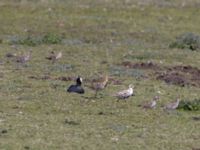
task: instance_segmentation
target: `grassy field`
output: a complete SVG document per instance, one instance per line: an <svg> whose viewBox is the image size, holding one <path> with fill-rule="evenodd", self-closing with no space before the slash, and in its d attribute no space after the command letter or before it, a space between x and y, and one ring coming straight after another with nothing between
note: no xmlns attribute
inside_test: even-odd
<svg viewBox="0 0 200 150"><path fill-rule="evenodd" d="M125 150L200 150L200 120L194 120L193 117L200 117L200 112L179 110L167 112L163 110L161 106L173 100L178 96L183 100L192 100L200 98L200 86L168 84L156 78L157 69L131 68L125 67L121 64L128 61L134 64L151 62L158 67L189 66L200 68L200 51L193 51L186 49L169 48L170 44L182 33L191 32L200 35L200 3L196 0L183 1L179 0L128 0L124 1L118 0L60 0L56 1L50 0L17 0L0 0L0 7L0 125L0 150L55 150L60 149L65 150L76 150L101 149L112 150L116 149ZM74 77L78 75L83 76L86 94L82 95L66 93L66 89L73 81L58 80L62 77ZM100 92L98 98L93 97L94 91L88 88L91 79L97 77L101 74L108 74L111 80L105 90ZM129 84L135 85L135 95L127 100L118 102L112 95L118 91L127 88ZM24 64L16 63L15 58L6 58L5 56L8 52L20 55L29 51L32 51L30 61ZM153 110L145 110L137 106L145 101L150 101L155 94L161 96L157 108ZM44 58L53 50L57 52L62 51L64 57L53 64ZM112 82L114 80L120 83Z"/></svg>

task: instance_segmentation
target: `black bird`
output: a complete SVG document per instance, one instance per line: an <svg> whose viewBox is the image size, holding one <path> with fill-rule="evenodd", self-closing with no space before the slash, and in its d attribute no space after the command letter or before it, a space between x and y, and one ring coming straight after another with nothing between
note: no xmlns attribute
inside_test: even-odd
<svg viewBox="0 0 200 150"><path fill-rule="evenodd" d="M71 93L72 92L80 94L84 94L84 90L81 86L82 82L82 78L80 77L79 76L76 80L76 85L72 85L67 89L68 90L66 91Z"/></svg>

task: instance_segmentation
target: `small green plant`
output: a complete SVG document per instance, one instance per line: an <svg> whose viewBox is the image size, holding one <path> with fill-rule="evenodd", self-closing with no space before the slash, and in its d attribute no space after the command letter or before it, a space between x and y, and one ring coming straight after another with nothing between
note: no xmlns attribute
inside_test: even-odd
<svg viewBox="0 0 200 150"><path fill-rule="evenodd" d="M41 38L39 38L31 36L27 35L29 36L24 37L20 37L16 36L18 37L14 37L10 40L10 44L18 44L22 45L35 46L41 43Z"/></svg>
<svg viewBox="0 0 200 150"><path fill-rule="evenodd" d="M15 37L10 40L10 44L18 44L23 45L34 46L42 44L60 44L62 41L62 37L56 34L50 33L48 33L42 36L34 36L30 35L23 37Z"/></svg>
<svg viewBox="0 0 200 150"><path fill-rule="evenodd" d="M64 123L68 125L80 125L80 123L73 120L65 119Z"/></svg>
<svg viewBox="0 0 200 150"><path fill-rule="evenodd" d="M49 33L45 35L44 36L42 40L43 43L48 44L59 44L63 41L62 40L61 36L57 35L58 34Z"/></svg>
<svg viewBox="0 0 200 150"><path fill-rule="evenodd" d="M200 99L196 99L192 101L185 100L180 102L178 109L181 109L189 111L200 111Z"/></svg>
<svg viewBox="0 0 200 150"><path fill-rule="evenodd" d="M176 48L185 49L196 50L200 49L200 36L193 33L185 33L181 35L176 38L176 41L172 42L169 46L171 48Z"/></svg>

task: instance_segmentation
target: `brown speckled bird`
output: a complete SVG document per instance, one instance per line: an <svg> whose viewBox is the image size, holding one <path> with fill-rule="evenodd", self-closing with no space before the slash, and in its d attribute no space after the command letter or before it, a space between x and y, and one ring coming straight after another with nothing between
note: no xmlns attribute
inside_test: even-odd
<svg viewBox="0 0 200 150"><path fill-rule="evenodd" d="M21 63L25 63L30 60L31 54L29 51L28 53L21 56L16 56L16 62Z"/></svg>
<svg viewBox="0 0 200 150"><path fill-rule="evenodd" d="M176 110L174 109L178 108L180 100L181 99L177 98L176 101L170 103L165 105L164 108L168 110Z"/></svg>
<svg viewBox="0 0 200 150"><path fill-rule="evenodd" d="M108 80L108 75L105 75L104 77L96 81L93 81L92 84L91 88L94 90L95 90L95 97L96 97L98 92L101 90L102 90L107 86Z"/></svg>
<svg viewBox="0 0 200 150"><path fill-rule="evenodd" d="M124 100L128 98L129 98L129 97L134 95L134 90L133 92L134 86L131 84L130 84L128 89L117 92L114 96L118 98L118 101L120 99L124 99Z"/></svg>
<svg viewBox="0 0 200 150"><path fill-rule="evenodd" d="M54 62L56 61L61 58L62 58L62 52L57 53L57 54L53 51L52 51L49 56L48 56L45 58L52 61L52 63L56 63Z"/></svg>
<svg viewBox="0 0 200 150"><path fill-rule="evenodd" d="M151 109L155 108L158 100L159 100L159 96L154 96L152 100L152 101L144 103L144 104L138 106L140 106L145 109Z"/></svg>

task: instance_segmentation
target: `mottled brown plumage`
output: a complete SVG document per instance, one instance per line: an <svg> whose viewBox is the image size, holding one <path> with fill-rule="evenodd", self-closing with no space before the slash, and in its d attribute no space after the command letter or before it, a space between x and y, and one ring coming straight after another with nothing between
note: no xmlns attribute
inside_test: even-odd
<svg viewBox="0 0 200 150"><path fill-rule="evenodd" d="M174 109L178 108L180 100L181 99L177 98L176 101L169 103L164 106L165 109L170 110L176 110Z"/></svg>
<svg viewBox="0 0 200 150"><path fill-rule="evenodd" d="M159 96L154 96L152 100L153 101L147 102L143 103L145 104L139 105L143 107L141 108L147 109L151 109L155 108L158 100L159 100Z"/></svg>
<svg viewBox="0 0 200 150"><path fill-rule="evenodd" d="M91 87L94 91L95 89L95 98L97 95L98 91L103 90L106 86L108 82L108 77L106 74L104 77L98 80L92 82L92 86Z"/></svg>
<svg viewBox="0 0 200 150"><path fill-rule="evenodd" d="M48 57L47 55L46 59L53 61L51 62L53 63L59 59L62 58L62 52L60 52L56 54L54 53L56 52L52 51Z"/></svg>
<svg viewBox="0 0 200 150"><path fill-rule="evenodd" d="M21 56L16 56L16 62L21 63L25 63L30 60L31 55L29 51L28 53Z"/></svg>
<svg viewBox="0 0 200 150"><path fill-rule="evenodd" d="M118 101L120 99L124 99L124 100L130 97L130 96L134 95L133 91L134 87L132 84L130 84L128 89L117 92L114 96L118 98Z"/></svg>

